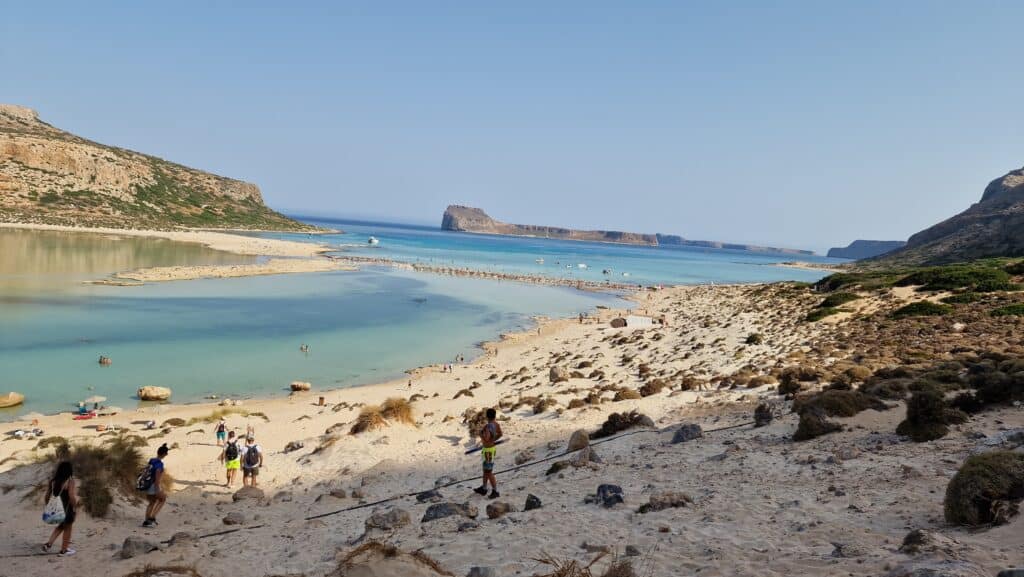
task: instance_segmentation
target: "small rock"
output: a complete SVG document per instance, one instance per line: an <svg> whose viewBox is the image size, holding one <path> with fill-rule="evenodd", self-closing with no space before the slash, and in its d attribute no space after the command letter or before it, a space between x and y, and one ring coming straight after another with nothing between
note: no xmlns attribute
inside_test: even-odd
<svg viewBox="0 0 1024 577"><path fill-rule="evenodd" d="M593 447L587 446L579 451L569 459L570 464L575 467L582 467L587 465L590 463L601 463L602 461L596 452Z"/></svg>
<svg viewBox="0 0 1024 577"><path fill-rule="evenodd" d="M495 569L491 567L483 567L475 566L470 569L466 577L497 577L497 573Z"/></svg>
<svg viewBox="0 0 1024 577"><path fill-rule="evenodd" d="M617 504L620 504L624 502L623 490L619 486L611 484L603 484L598 487L596 495L597 501L601 503L604 507L610 508Z"/></svg>
<svg viewBox="0 0 1024 577"><path fill-rule="evenodd" d="M836 461L840 462L852 460L857 458L862 454L856 447L842 447L833 452L833 456Z"/></svg>
<svg viewBox="0 0 1024 577"><path fill-rule="evenodd" d="M669 491L663 491L651 495L648 503L641 506L639 512L643 514L651 512L660 511L665 509L685 507L693 503L692 498L684 493Z"/></svg>
<svg viewBox="0 0 1024 577"><path fill-rule="evenodd" d="M674 433L671 443L676 444L686 442L699 438L703 436L701 427L696 424L683 424Z"/></svg>
<svg viewBox="0 0 1024 577"><path fill-rule="evenodd" d="M490 502L486 508L486 513L489 519L497 519L503 516L509 512L513 511L511 504L504 502Z"/></svg>
<svg viewBox="0 0 1024 577"><path fill-rule="evenodd" d="M931 561L919 562L913 561L899 565L886 574L886 577L986 577L990 575L972 562L948 560L946 561Z"/></svg>
<svg viewBox="0 0 1024 577"><path fill-rule="evenodd" d="M422 492L416 495L416 499L418 503L437 503L443 500L443 496L437 489Z"/></svg>
<svg viewBox="0 0 1024 577"><path fill-rule="evenodd" d="M341 488L333 488L329 494L333 497L339 499L343 499L347 498L347 493L345 489Z"/></svg>
<svg viewBox="0 0 1024 577"><path fill-rule="evenodd" d="M243 525L246 521L245 517L242 513L235 511L228 513L222 520L225 525Z"/></svg>
<svg viewBox="0 0 1024 577"><path fill-rule="evenodd" d="M514 457L514 461L516 465L521 465L532 461L535 457L534 453L531 450L528 449L517 452Z"/></svg>
<svg viewBox="0 0 1024 577"><path fill-rule="evenodd" d="M457 528L457 532L466 532L478 529L481 525L477 522L472 520L468 520L460 523Z"/></svg>
<svg viewBox="0 0 1024 577"><path fill-rule="evenodd" d="M197 537L194 533L186 532L176 532L171 538L169 544L172 545L188 545L193 544L197 541Z"/></svg>
<svg viewBox="0 0 1024 577"><path fill-rule="evenodd" d="M909 555L915 555L923 553L927 553L942 552L951 555L953 555L959 544L954 540L937 533L923 529L915 529L906 535L899 549L902 552Z"/></svg>
<svg viewBox="0 0 1024 577"><path fill-rule="evenodd" d="M351 497L354 499L361 499L365 498L365 493L362 489L358 488L353 488L350 492Z"/></svg>
<svg viewBox="0 0 1024 577"><path fill-rule="evenodd" d="M365 522L365 528L367 532L375 529L389 531L397 529L406 526L411 523L411 518L408 512L402 509L393 507L383 512L374 512Z"/></svg>
<svg viewBox="0 0 1024 577"><path fill-rule="evenodd" d="M420 522L423 523L451 516L461 516L472 519L477 518L478 512L476 507L468 503L459 504L448 502L430 505Z"/></svg>
<svg viewBox="0 0 1024 577"><path fill-rule="evenodd" d="M284 446L283 452L286 453L292 452L304 448L304 443L300 441L291 441Z"/></svg>
<svg viewBox="0 0 1024 577"><path fill-rule="evenodd" d="M121 558L128 559L160 549L158 544L148 540L136 537L127 537L123 543L120 553Z"/></svg>
<svg viewBox="0 0 1024 577"><path fill-rule="evenodd" d="M851 542L833 542L834 549L831 556L838 558L852 558L861 557L866 555L870 552L866 547L860 544Z"/></svg>
<svg viewBox="0 0 1024 577"><path fill-rule="evenodd" d="M439 488L443 486L449 485L457 481L453 477L445 475L438 478L434 481L435 488Z"/></svg>
<svg viewBox="0 0 1024 577"><path fill-rule="evenodd" d="M554 366L549 371L549 378L552 383L564 382L569 380L570 374L568 370L562 367Z"/></svg>
<svg viewBox="0 0 1024 577"><path fill-rule="evenodd" d="M585 430L580 429L573 432L569 440L567 450L572 451L578 450L583 448L589 446L589 433Z"/></svg>
<svg viewBox="0 0 1024 577"><path fill-rule="evenodd" d="M626 545L624 556L629 557L633 557L640 556L641 553L638 547L634 545Z"/></svg>
<svg viewBox="0 0 1024 577"><path fill-rule="evenodd" d="M524 509L526 511L542 508L542 503L540 499L536 496L532 494L528 494L525 504Z"/></svg>
<svg viewBox="0 0 1024 577"><path fill-rule="evenodd" d="M610 553L613 549L607 545L594 545L584 542L580 547L589 553Z"/></svg>
<svg viewBox="0 0 1024 577"><path fill-rule="evenodd" d="M232 499L236 502L247 500L263 500L265 497L263 490L257 487L244 487L233 494Z"/></svg>

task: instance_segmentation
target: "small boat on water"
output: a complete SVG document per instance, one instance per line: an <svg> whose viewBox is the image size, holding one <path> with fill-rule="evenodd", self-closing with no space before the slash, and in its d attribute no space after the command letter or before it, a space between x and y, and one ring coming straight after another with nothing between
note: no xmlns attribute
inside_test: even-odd
<svg viewBox="0 0 1024 577"><path fill-rule="evenodd" d="M7 408L21 405L24 401L24 395L16 392L9 392L4 395L0 395L0 408Z"/></svg>
<svg viewBox="0 0 1024 577"><path fill-rule="evenodd" d="M584 263L578 263L577 266L578 269L587 269L588 267L588 265Z"/></svg>
<svg viewBox="0 0 1024 577"><path fill-rule="evenodd" d="M624 277L629 277L630 275L630 273L626 272L624 272L620 274Z"/></svg>
<svg viewBox="0 0 1024 577"><path fill-rule="evenodd" d="M379 244L379 240L375 237L374 236L370 236L368 240L368 244L372 245L376 245Z"/></svg>
<svg viewBox="0 0 1024 577"><path fill-rule="evenodd" d="M544 262L545 262L543 258L537 258L535 261L535 263L540 264L544 264Z"/></svg>

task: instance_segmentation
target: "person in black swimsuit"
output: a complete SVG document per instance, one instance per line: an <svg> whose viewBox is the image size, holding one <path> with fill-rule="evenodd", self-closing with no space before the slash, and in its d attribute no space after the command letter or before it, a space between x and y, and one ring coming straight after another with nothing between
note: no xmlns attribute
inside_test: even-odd
<svg viewBox="0 0 1024 577"><path fill-rule="evenodd" d="M57 538L63 533L62 547L59 553L63 556L70 556L75 554L75 550L70 548L73 526L76 516L76 508L78 504L77 483L73 476L73 467L69 461L62 461L58 466L53 478L49 484L45 501L49 501L54 495L59 495L65 510L65 519L63 523L55 527L48 541L43 547L43 552L49 552Z"/></svg>

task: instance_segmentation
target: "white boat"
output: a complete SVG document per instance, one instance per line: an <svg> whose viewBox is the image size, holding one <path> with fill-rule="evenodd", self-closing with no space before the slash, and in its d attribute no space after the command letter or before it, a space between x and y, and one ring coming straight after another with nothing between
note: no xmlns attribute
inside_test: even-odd
<svg viewBox="0 0 1024 577"><path fill-rule="evenodd" d="M368 240L368 244L372 245L376 245L379 244L379 240L375 237L374 236L370 236Z"/></svg>
<svg viewBox="0 0 1024 577"><path fill-rule="evenodd" d="M577 268L582 269L587 269L588 267L588 265L584 263L578 263L577 266Z"/></svg>
<svg viewBox="0 0 1024 577"><path fill-rule="evenodd" d="M539 258L534 261L538 264L544 264L544 262L545 262L543 258Z"/></svg>
<svg viewBox="0 0 1024 577"><path fill-rule="evenodd" d="M622 275L624 277L629 277L630 275L631 274L627 272L623 272Z"/></svg>

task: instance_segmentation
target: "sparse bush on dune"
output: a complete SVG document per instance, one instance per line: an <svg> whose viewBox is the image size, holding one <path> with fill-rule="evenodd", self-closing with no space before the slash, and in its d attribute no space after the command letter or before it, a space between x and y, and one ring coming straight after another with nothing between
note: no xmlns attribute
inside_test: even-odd
<svg viewBox="0 0 1024 577"><path fill-rule="evenodd" d="M645 426L651 426L652 423L649 417L636 411L628 413L613 413L608 416L606 420L598 430L590 434L590 439L597 439L611 436L621 431L636 427Z"/></svg>
<svg viewBox="0 0 1024 577"><path fill-rule="evenodd" d="M940 299L942 303L951 304L969 304L983 300L983 296L975 292L963 292L944 297Z"/></svg>
<svg viewBox="0 0 1024 577"><path fill-rule="evenodd" d="M990 316L995 317L1018 316L1024 316L1024 303L1018 303L1016 304L1010 305L997 308L990 311Z"/></svg>
<svg viewBox="0 0 1024 577"><path fill-rule="evenodd" d="M793 436L793 441L804 441L842 430L841 425L828 421L824 412L820 407L809 407L800 413L800 419L796 430Z"/></svg>
<svg viewBox="0 0 1024 577"><path fill-rule="evenodd" d="M388 425L383 416L379 405L369 405L362 408L354 423L350 429L349 434L356 435L361 433L378 429Z"/></svg>
<svg viewBox="0 0 1024 577"><path fill-rule="evenodd" d="M386 399L381 406L381 416L389 422L411 424L415 424L415 420L411 404L408 400L398 397Z"/></svg>
<svg viewBox="0 0 1024 577"><path fill-rule="evenodd" d="M916 442L924 442L934 440L945 436L948 432L948 425L964 422L967 418L962 412L950 406L945 400L941 392L930 389L925 389L914 393L907 403L907 415L905 420L900 423L896 430L898 434L909 437Z"/></svg>
<svg viewBox="0 0 1024 577"><path fill-rule="evenodd" d="M809 322L816 322L828 317L842 312L840 309L832 307L826 307L822 308L816 308L807 314L805 320Z"/></svg>
<svg viewBox="0 0 1024 577"><path fill-rule="evenodd" d="M79 481L79 494L82 510L93 517L105 517L117 493L129 498L134 498L136 478L144 463L142 455L132 436L127 438L119 436L110 439L102 445L71 445L64 443L57 445L56 450L47 460L47 464L53 465L62 460L72 461L75 476Z"/></svg>
<svg viewBox="0 0 1024 577"><path fill-rule="evenodd" d="M535 577L636 577L636 573L630 561L626 559L614 558L601 574L593 573L593 566L607 554L601 553L586 565L574 559L558 559L547 554L534 560L550 568L550 572L541 574L535 574Z"/></svg>
<svg viewBox="0 0 1024 577"><path fill-rule="evenodd" d="M811 407L821 408L827 416L838 417L851 417L865 410L872 409L878 411L883 411L888 409L887 405L877 398L865 394L858 391L846 390L826 390L819 393L797 396L793 404L792 411L799 414Z"/></svg>
<svg viewBox="0 0 1024 577"><path fill-rule="evenodd" d="M969 264L932 267L922 269L907 275L897 281L895 286L919 286L919 291L936 291L955 290L983 285L987 283L1004 283L1009 282L1010 276L1006 271L983 262Z"/></svg>
<svg viewBox="0 0 1024 577"><path fill-rule="evenodd" d="M818 305L818 308L835 308L861 298L856 293L846 292L837 292L829 295Z"/></svg>
<svg viewBox="0 0 1024 577"><path fill-rule="evenodd" d="M659 393L667 387L665 383L660 377L647 382L639 388L639 392L642 397L652 396Z"/></svg>
<svg viewBox="0 0 1024 577"><path fill-rule="evenodd" d="M929 301L918 301L904 306L897 309L891 313L891 317L895 319L899 319L911 317L934 316L943 316L953 311L953 308L947 305L939 304Z"/></svg>
<svg viewBox="0 0 1024 577"><path fill-rule="evenodd" d="M762 344L764 340L762 335L758 333L750 333L746 338L744 342L748 345L758 345Z"/></svg>
<svg viewBox="0 0 1024 577"><path fill-rule="evenodd" d="M1024 497L1024 454L1010 451L993 451L969 457L947 486L944 504L944 515L947 522L962 525L973 526L1004 523L1016 512L1017 506Z"/></svg>
<svg viewBox="0 0 1024 577"><path fill-rule="evenodd" d="M627 388L622 388L616 392L616 393L612 401L617 402L627 400L634 400L642 398L641 393L633 389Z"/></svg>

